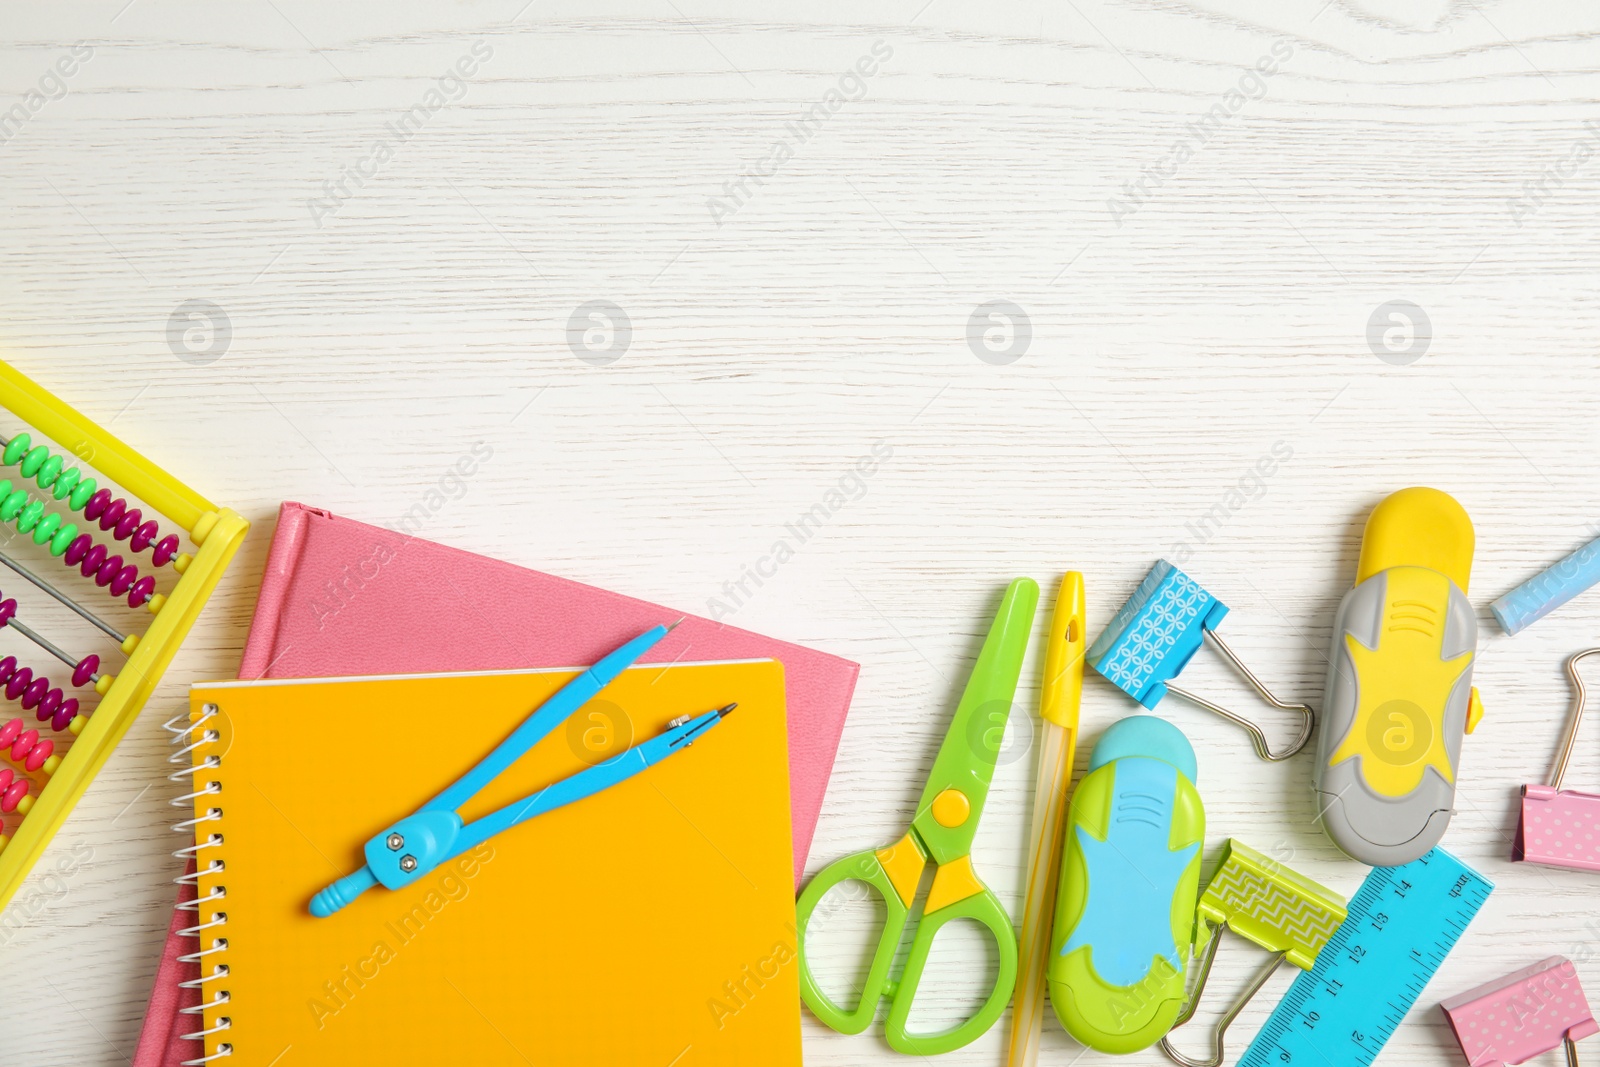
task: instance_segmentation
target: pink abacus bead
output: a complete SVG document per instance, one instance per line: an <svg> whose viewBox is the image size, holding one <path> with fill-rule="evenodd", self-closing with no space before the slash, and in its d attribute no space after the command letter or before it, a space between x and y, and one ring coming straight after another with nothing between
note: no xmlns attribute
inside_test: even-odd
<svg viewBox="0 0 1600 1067"><path fill-rule="evenodd" d="M74 686L81 687L88 683L98 669L100 662L98 655L90 654L82 659L75 667L72 678Z"/></svg>
<svg viewBox="0 0 1600 1067"><path fill-rule="evenodd" d="M100 487L90 498L86 503L82 513L87 520L97 520L104 512L110 503L111 499L110 489Z"/></svg>
<svg viewBox="0 0 1600 1067"><path fill-rule="evenodd" d="M142 520L142 514L139 508L129 508L117 521L113 534L117 540L128 540L139 526Z"/></svg>
<svg viewBox="0 0 1600 1067"><path fill-rule="evenodd" d="M118 498L109 504L99 518L99 524L103 530L112 531L117 527L127 510L126 500ZM118 536L119 541L122 536Z"/></svg>
<svg viewBox="0 0 1600 1067"><path fill-rule="evenodd" d="M58 710L63 699L63 691L58 688L52 688L47 691L39 702L36 714L37 719L42 722L52 720Z"/></svg>
<svg viewBox="0 0 1600 1067"><path fill-rule="evenodd" d="M121 569L110 582L109 589L112 595L120 597L126 594L131 588L138 577L138 567L129 565Z"/></svg>
<svg viewBox="0 0 1600 1067"><path fill-rule="evenodd" d="M105 562L109 553L104 545L95 544L83 558L80 571L84 577L94 576Z"/></svg>
<svg viewBox="0 0 1600 1067"><path fill-rule="evenodd" d="M16 739L24 728L25 724L21 717L7 722L4 726L0 726L0 751L8 748Z"/></svg>
<svg viewBox="0 0 1600 1067"><path fill-rule="evenodd" d="M26 710L30 710L38 706L50 688L50 684L47 678L41 676L35 678L24 691L20 699L21 706Z"/></svg>
<svg viewBox="0 0 1600 1067"><path fill-rule="evenodd" d="M28 791L28 783L26 779L16 778L4 786L4 791L0 793L0 812L12 813ZM5 774L11 774L8 769Z"/></svg>
<svg viewBox="0 0 1600 1067"><path fill-rule="evenodd" d="M130 547L134 552L142 552L155 541L159 533L159 526L153 521L142 524L131 534ZM137 514L136 511L129 514Z"/></svg>
<svg viewBox="0 0 1600 1067"><path fill-rule="evenodd" d="M25 768L30 771L38 771L53 753L54 741L44 740L33 746L24 763ZM36 732L30 731L37 736Z"/></svg>
<svg viewBox="0 0 1600 1067"><path fill-rule="evenodd" d="M0 627L6 626L16 614L17 610L17 605L14 599L7 599L0 602Z"/></svg>
<svg viewBox="0 0 1600 1067"><path fill-rule="evenodd" d="M22 761L32 752L39 741L39 736L36 730L30 729L22 732L11 747L11 755L14 760Z"/></svg>
<svg viewBox="0 0 1600 1067"><path fill-rule="evenodd" d="M134 583L128 594L128 603L130 607L136 608L141 606L149 600L155 589L156 585L155 579L150 576L145 576Z"/></svg>
<svg viewBox="0 0 1600 1067"><path fill-rule="evenodd" d="M14 700L18 699L33 681L33 673L30 667L20 667L6 683L5 692L7 697Z"/></svg>
<svg viewBox="0 0 1600 1067"><path fill-rule="evenodd" d="M90 534L85 533L79 535L69 546L63 556L64 563L69 566L78 565L90 551L93 544Z"/></svg>
<svg viewBox="0 0 1600 1067"><path fill-rule="evenodd" d="M53 716L51 722L52 729L59 732L67 728L76 716L79 708L79 701L75 698L66 698Z"/></svg>
<svg viewBox="0 0 1600 1067"><path fill-rule="evenodd" d="M164 566L174 558L178 553L180 543L177 535L169 535L157 544L153 552L152 559L153 564L157 566Z"/></svg>

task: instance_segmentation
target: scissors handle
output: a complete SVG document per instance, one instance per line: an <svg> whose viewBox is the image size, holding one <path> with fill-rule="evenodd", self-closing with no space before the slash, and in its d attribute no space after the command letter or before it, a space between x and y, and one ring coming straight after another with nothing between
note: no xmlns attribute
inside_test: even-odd
<svg viewBox="0 0 1600 1067"><path fill-rule="evenodd" d="M844 1034L860 1034L872 1024L879 998L892 997L885 1034L895 1052L920 1055L939 1054L961 1048L986 1032L999 1019L1011 997L1017 973L1018 948L1015 930L999 899L974 875L967 855L938 868L927 900L934 906L919 918L904 972L896 983L888 975L910 915L910 905L928 857L910 833L890 848L848 855L824 868L808 883L797 903L801 999L823 1023ZM1000 969L988 998L973 1016L952 1029L932 1034L914 1034L905 1027L936 935L945 924L960 918L972 919L990 931L996 943ZM811 970L806 947L807 929L819 903L830 890L848 881L858 881L872 887L884 900L888 912L859 999L853 1009L837 1005L821 990Z"/></svg>
<svg viewBox="0 0 1600 1067"><path fill-rule="evenodd" d="M988 1031L1002 1015L1011 998L1017 974L1018 949L1017 936L1009 918L998 898L975 878L967 856L939 868L928 899L937 904L941 880L956 884L954 891L970 894L926 912L919 919L905 968L899 982L886 1025L886 1037L891 1048L903 1054L925 1055L942 1054L961 1048ZM951 1029L931 1034L915 1034L907 1029L912 1004L937 932L948 923L961 918L970 919L987 928L995 940L1000 964L995 984L983 1005L967 1020Z"/></svg>
<svg viewBox="0 0 1600 1067"><path fill-rule="evenodd" d="M859 1034L869 1027L874 1018L879 1000L890 992L889 972L909 917L909 901L903 899L880 858L880 852L870 850L840 858L817 873L797 900L798 951L801 998L817 1018L841 1034ZM821 990L810 969L806 945L808 927L817 906L830 890L848 881L857 881L872 887L884 901L888 912L860 996L853 1010L837 1005ZM909 836L893 849L909 846ZM926 861L919 856L917 866L919 873ZM912 880L910 892L915 894L916 882Z"/></svg>

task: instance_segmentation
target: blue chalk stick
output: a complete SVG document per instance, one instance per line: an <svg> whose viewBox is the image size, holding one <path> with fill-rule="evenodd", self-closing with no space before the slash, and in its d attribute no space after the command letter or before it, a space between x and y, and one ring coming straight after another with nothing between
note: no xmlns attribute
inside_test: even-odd
<svg viewBox="0 0 1600 1067"><path fill-rule="evenodd" d="M1494 602L1491 611L1507 634L1515 634L1566 603L1600 581L1600 537L1577 550Z"/></svg>

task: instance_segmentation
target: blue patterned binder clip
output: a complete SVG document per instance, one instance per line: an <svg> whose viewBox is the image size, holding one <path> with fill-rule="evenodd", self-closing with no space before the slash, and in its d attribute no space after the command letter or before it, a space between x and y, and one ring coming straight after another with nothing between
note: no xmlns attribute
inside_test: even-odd
<svg viewBox="0 0 1600 1067"><path fill-rule="evenodd" d="M1170 562L1159 560L1088 651L1089 664L1146 708L1153 710L1170 691L1248 730L1257 753L1265 760L1279 761L1298 753L1310 739L1315 715L1307 704L1283 702L1273 695L1215 632L1228 612L1228 607ZM1267 702L1280 709L1298 712L1304 719L1300 735L1287 751L1273 753L1263 732L1253 721L1171 683L1208 638L1220 654Z"/></svg>

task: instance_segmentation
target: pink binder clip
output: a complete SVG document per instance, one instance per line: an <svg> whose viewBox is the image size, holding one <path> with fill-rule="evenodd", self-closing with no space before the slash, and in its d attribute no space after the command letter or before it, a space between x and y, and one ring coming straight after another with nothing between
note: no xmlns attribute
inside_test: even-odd
<svg viewBox="0 0 1600 1067"><path fill-rule="evenodd" d="M1592 1015L1573 964L1563 956L1553 956L1537 964L1442 1002L1441 1007L1471 1067L1499 1067L1523 1062L1564 1044L1569 1067L1577 1067L1575 1042L1600 1031Z"/></svg>
<svg viewBox="0 0 1600 1067"><path fill-rule="evenodd" d="M1520 817L1511 859L1569 868L1600 871L1600 795L1572 790L1562 790L1561 786L1575 743L1585 706L1585 688L1577 672L1577 664L1586 657L1600 654L1600 647L1577 653L1567 660L1566 669L1575 693L1575 707L1548 785L1528 784L1523 787Z"/></svg>

